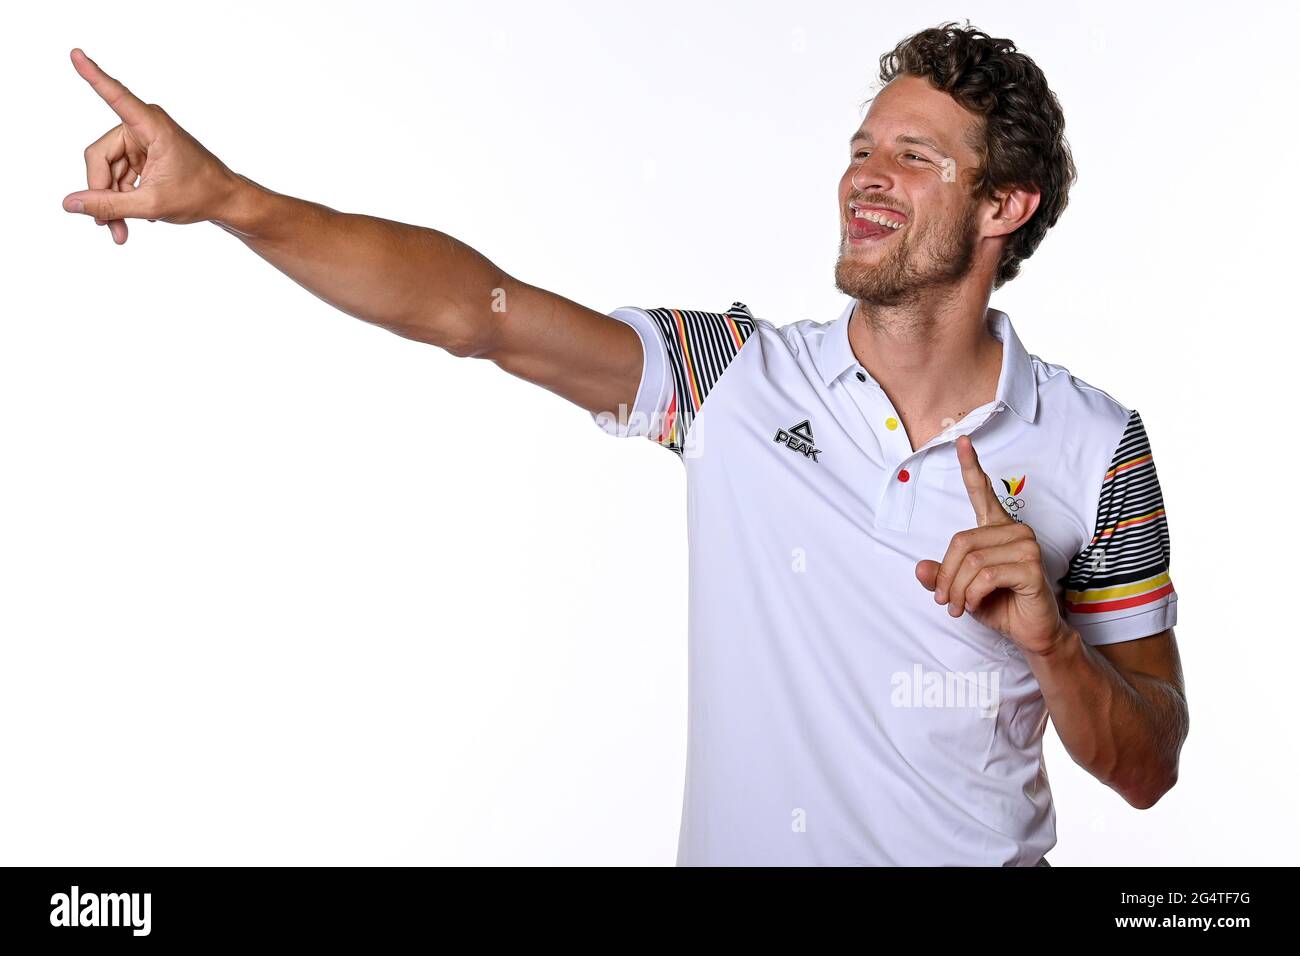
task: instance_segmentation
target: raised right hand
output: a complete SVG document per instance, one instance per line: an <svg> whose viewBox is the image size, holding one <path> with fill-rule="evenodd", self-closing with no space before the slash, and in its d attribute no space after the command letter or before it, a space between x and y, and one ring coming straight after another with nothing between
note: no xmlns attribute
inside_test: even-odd
<svg viewBox="0 0 1300 956"><path fill-rule="evenodd" d="M118 81L101 70L80 48L73 48L71 58L75 69L123 121L85 149L88 189L68 194L63 201L64 210L94 217L97 224L108 224L115 242L120 245L127 240L127 217L184 224L214 219L238 187L238 177L169 116L159 105L145 104Z"/></svg>

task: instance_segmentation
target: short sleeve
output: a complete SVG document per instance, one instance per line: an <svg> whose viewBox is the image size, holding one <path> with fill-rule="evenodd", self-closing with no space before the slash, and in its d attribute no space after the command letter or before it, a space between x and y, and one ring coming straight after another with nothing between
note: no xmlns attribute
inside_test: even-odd
<svg viewBox="0 0 1300 956"><path fill-rule="evenodd" d="M1132 411L1101 484L1093 536L1088 546L1074 556L1064 577L1066 619L1090 646L1116 643L1158 634L1175 625L1177 596L1169 573L1170 543L1165 508L1150 445L1139 413Z"/></svg>
<svg viewBox="0 0 1300 956"><path fill-rule="evenodd" d="M606 432L617 437L644 436L684 457L690 426L712 388L753 332L756 323L745 304L736 302L724 313L664 308L644 309L626 306L608 314L634 327L643 344L644 368L632 410L616 415L609 412L592 413L593 418Z"/></svg>

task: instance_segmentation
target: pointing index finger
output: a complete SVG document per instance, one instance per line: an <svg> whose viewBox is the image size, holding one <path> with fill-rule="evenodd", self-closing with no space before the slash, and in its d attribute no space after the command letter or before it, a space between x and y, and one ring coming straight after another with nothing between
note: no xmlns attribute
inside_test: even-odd
<svg viewBox="0 0 1300 956"><path fill-rule="evenodd" d="M957 454L961 466L962 476L977 519L977 526L981 527L993 524L1010 523L1012 519L1007 515L995 493L990 479L981 468L973 444L968 436L962 435L957 440Z"/></svg>
<svg viewBox="0 0 1300 956"><path fill-rule="evenodd" d="M71 57L75 69L128 126L142 127L147 125L150 114L147 106L121 83L107 74L79 48L74 48Z"/></svg>

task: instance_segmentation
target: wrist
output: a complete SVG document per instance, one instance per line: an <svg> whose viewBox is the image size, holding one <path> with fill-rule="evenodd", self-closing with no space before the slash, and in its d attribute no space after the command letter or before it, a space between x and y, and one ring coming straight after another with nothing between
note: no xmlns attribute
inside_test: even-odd
<svg viewBox="0 0 1300 956"><path fill-rule="evenodd" d="M269 218L266 212L272 193L241 174L230 171L223 186L218 204L209 220L227 231L242 237L254 238L259 236Z"/></svg>
<svg viewBox="0 0 1300 956"><path fill-rule="evenodd" d="M1082 639L1078 631L1067 622L1063 616L1058 621L1056 630L1049 642L1043 649L1032 652L1034 658L1043 663L1053 663L1069 656L1072 651L1077 650L1078 646Z"/></svg>

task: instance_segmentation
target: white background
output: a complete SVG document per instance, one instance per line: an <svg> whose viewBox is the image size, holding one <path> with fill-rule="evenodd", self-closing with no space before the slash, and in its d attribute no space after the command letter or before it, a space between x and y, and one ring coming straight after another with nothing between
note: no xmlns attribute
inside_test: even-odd
<svg viewBox="0 0 1300 956"><path fill-rule="evenodd" d="M909 33L959 16L1015 42L1041 65L1062 102L1081 177L1062 222L992 304L1009 313L1028 348L1142 411L1165 488L1192 726L1178 785L1151 810L1136 811L1074 764L1051 732L1045 745L1059 820L1053 864L1292 864L1300 847L1296 819L1295 361L1296 89L1291 8L1281 4L991 3L224 3L220 11L175 4L20 6L7 28L3 339L0 343L3 524L0 530L0 862L18 864L452 863L672 864L685 758L686 543L682 463L648 441L607 437L585 411L494 367L402 339L329 308L214 226L132 223L125 247L89 219L61 211L62 196L85 186L82 150L118 121L71 67L77 45L146 101L156 102L233 168L280 192L453 233L516 275L606 312L624 304L722 310L737 298L775 324L838 316L836 186L882 54Z"/></svg>

